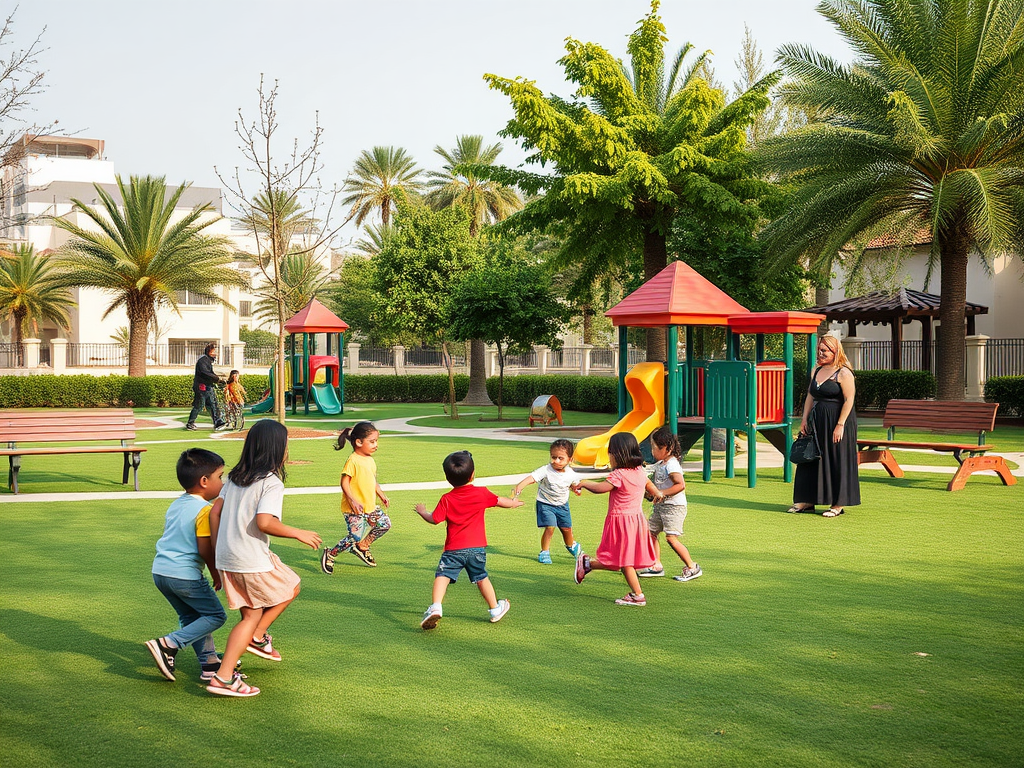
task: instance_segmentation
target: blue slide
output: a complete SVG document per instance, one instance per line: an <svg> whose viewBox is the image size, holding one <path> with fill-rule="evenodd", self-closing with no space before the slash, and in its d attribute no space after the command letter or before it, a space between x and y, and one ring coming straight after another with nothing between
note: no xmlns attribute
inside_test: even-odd
<svg viewBox="0 0 1024 768"><path fill-rule="evenodd" d="M341 406L334 386L325 382L324 384L314 384L311 388L311 395L318 409L321 413L329 415L338 414L341 412Z"/></svg>

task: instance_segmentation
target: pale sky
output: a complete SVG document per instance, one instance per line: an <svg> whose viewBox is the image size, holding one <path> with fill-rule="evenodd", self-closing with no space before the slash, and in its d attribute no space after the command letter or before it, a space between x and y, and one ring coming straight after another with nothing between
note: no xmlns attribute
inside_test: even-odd
<svg viewBox="0 0 1024 768"><path fill-rule="evenodd" d="M40 64L46 71L47 90L35 100L30 120L43 123L56 118L64 131L106 141L106 157L120 174L165 175L172 184L188 180L199 186L220 186L213 168L230 169L242 162L233 128L239 107L247 117L255 117L260 73L280 82L279 100L281 152L296 138L305 143L318 110L323 133L324 182L341 184L361 149L390 144L405 147L423 168L438 168L434 145L452 146L457 135L477 133L505 145L501 160L514 166L524 155L514 143L496 135L512 114L506 96L486 88L483 73L533 78L544 91L570 96L559 65L566 36L598 44L624 58L627 38L650 5L644 0L432 0L290 0L177 0L159 3L143 0L48 0L21 3L15 18L16 41L24 45L46 26ZM831 26L814 11L817 0L663 0L660 12L668 32L670 54L689 40L700 50L712 49L718 80L731 87L746 22L770 64L779 45L790 42L807 43L844 61L850 55ZM5 15L15 6L4 0Z"/></svg>

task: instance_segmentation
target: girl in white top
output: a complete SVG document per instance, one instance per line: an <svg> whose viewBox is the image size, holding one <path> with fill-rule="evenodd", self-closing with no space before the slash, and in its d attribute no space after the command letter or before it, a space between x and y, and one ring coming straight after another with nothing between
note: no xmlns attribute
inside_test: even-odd
<svg viewBox="0 0 1024 768"><path fill-rule="evenodd" d="M649 527L654 543L656 561L653 566L638 572L640 577L660 577L665 573L660 557L661 546L658 537L663 531L668 543L684 563L684 571L674 580L686 582L702 575L701 567L693 561L687 549L679 539L683 532L683 525L687 512L687 503L685 493L685 483L680 462L681 448L677 437L666 425L653 432L651 439L652 454L656 460L652 482L660 493L653 498L654 506L649 521Z"/></svg>
<svg viewBox="0 0 1024 768"><path fill-rule="evenodd" d="M230 609L240 609L241 618L229 635L220 668L206 688L211 694L238 697L256 696L261 689L248 685L235 671L235 663L247 651L270 661L281 661L281 655L273 646L267 630L299 593L299 577L269 549L269 535L295 539L314 549L320 548L321 538L316 532L294 528L282 523L284 465L287 454L287 429L277 421L265 419L256 422L248 431L238 464L231 471L221 493L224 503L221 512L210 517L211 532L225 595Z"/></svg>

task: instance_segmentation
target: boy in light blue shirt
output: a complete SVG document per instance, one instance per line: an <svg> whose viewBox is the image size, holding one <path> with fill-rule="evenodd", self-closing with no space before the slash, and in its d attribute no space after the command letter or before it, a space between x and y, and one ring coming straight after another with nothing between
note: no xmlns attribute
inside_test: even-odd
<svg viewBox="0 0 1024 768"><path fill-rule="evenodd" d="M221 586L212 544L209 519L211 508L222 503L218 496L223 485L224 460L218 455L208 450L195 448L183 451L176 465L177 479L186 492L172 502L166 514L164 533L158 541L152 569L154 583L178 614L180 628L163 637L147 641L145 645L152 655L161 674L170 681L175 680L175 654L182 648L192 644L201 666L201 679L207 680L219 669L220 659L216 652L212 633L226 622L226 613L214 591ZM203 575L204 563L213 579L213 588Z"/></svg>

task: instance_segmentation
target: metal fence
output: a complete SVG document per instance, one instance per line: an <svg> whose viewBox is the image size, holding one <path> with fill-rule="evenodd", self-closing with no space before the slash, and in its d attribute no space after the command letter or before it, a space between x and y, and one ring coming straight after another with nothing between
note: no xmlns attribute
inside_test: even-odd
<svg viewBox="0 0 1024 768"><path fill-rule="evenodd" d="M505 355L505 368L537 368L537 355L535 350L530 352L512 355Z"/></svg>
<svg viewBox="0 0 1024 768"><path fill-rule="evenodd" d="M413 367L446 367L443 348L417 347L405 348L404 355L405 366ZM453 367L463 367L467 364L464 345L456 344L448 348ZM359 359L362 361L362 354Z"/></svg>
<svg viewBox="0 0 1024 768"><path fill-rule="evenodd" d="M72 342L67 344L67 366L72 368L83 367L128 367L128 350L126 346L115 343L76 343ZM146 353L146 365L163 366L192 366L204 353L208 342L200 341L187 341L187 342L163 344L147 344ZM230 364L230 345L222 345L219 351L221 364Z"/></svg>
<svg viewBox="0 0 1024 768"><path fill-rule="evenodd" d="M359 356L359 367L383 366L394 367L394 351L392 347L371 347L365 346L360 349Z"/></svg>
<svg viewBox="0 0 1024 768"><path fill-rule="evenodd" d="M12 368L21 367L24 359L23 354L22 345L14 342L5 342L0 344L0 368Z"/></svg>
<svg viewBox="0 0 1024 768"><path fill-rule="evenodd" d="M1010 339L989 339L986 343L986 378L1001 376L1009 376L1024 375L1024 338L1014 338Z"/></svg>
<svg viewBox="0 0 1024 768"><path fill-rule="evenodd" d="M247 344L244 349L244 365L247 367L261 367L273 365L275 359L277 355L278 349L276 345L270 346L263 345L259 346Z"/></svg>
<svg viewBox="0 0 1024 768"><path fill-rule="evenodd" d="M556 350L550 350L548 354L548 364L549 368L566 369L577 371L581 369L584 349L577 347L566 347ZM593 361L591 357L591 365Z"/></svg>
<svg viewBox="0 0 1024 768"><path fill-rule="evenodd" d="M1024 375L1024 338L1011 338L1007 339L988 339L985 345L986 377ZM891 368L891 341L867 341L862 344L863 366L864 370L886 370ZM901 349L903 368L907 370L922 370L923 341L903 341ZM931 341L931 371L935 373L937 357L937 342Z"/></svg>

